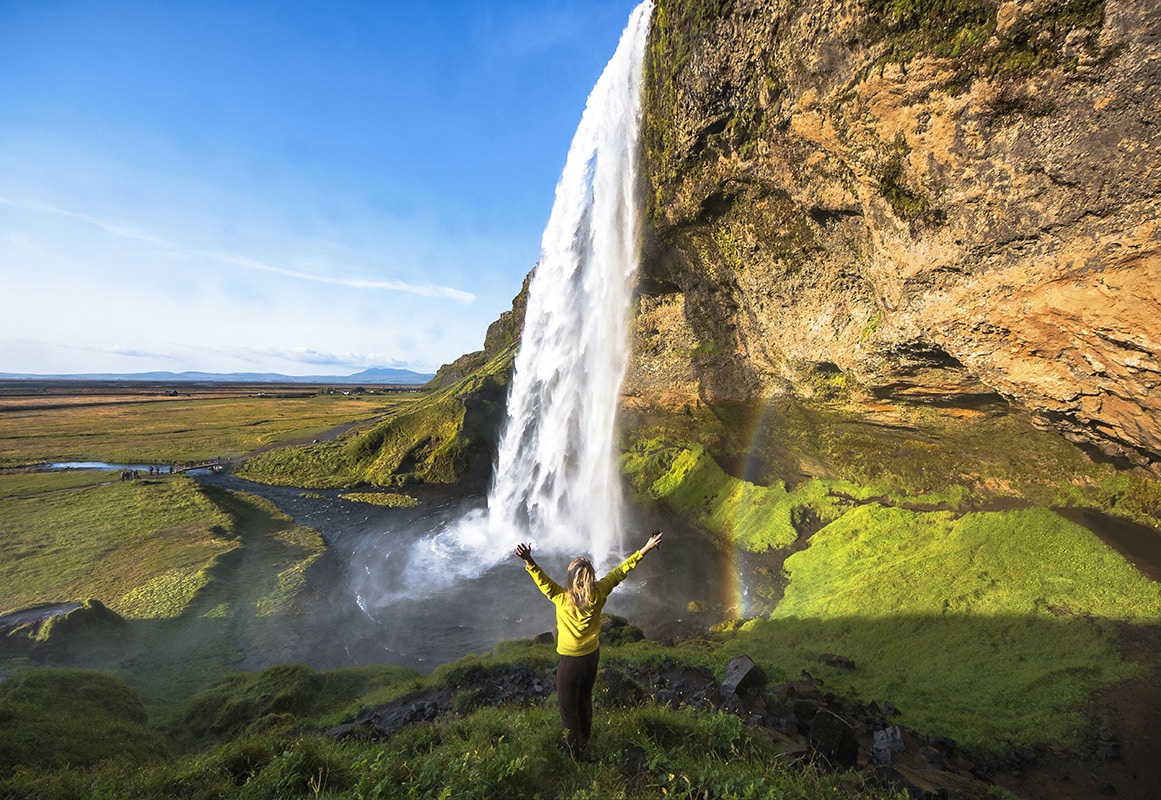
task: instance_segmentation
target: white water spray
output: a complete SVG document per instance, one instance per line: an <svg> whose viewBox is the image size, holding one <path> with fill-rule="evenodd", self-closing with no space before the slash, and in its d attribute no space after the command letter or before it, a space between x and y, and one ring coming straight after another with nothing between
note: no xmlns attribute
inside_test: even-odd
<svg viewBox="0 0 1161 800"><path fill-rule="evenodd" d="M620 547L622 522L619 472L613 451L615 415L625 367L628 318L638 259L637 171L642 63L652 6L649 0L636 7L615 53L593 89L572 142L542 241L541 257L530 284L524 327L508 404L508 418L498 451L494 483L489 498L490 529L504 543L532 537L541 549L587 553L600 562Z"/></svg>

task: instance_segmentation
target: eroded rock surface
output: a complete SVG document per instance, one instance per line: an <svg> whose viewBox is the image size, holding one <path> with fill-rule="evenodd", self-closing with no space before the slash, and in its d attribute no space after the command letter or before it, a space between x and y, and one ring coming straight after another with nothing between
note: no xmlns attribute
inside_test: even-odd
<svg viewBox="0 0 1161 800"><path fill-rule="evenodd" d="M627 392L670 406L692 401L750 401L788 392L806 397L831 392L858 405L907 400L966 407L1000 395L1086 447L1161 472L1161 244L1158 227L1161 180L1161 21L1151 0L1018 0L1000 3L940 2L906 13L888 2L734 0L696 4L661 3L655 15L648 66L645 132L651 226Z"/></svg>

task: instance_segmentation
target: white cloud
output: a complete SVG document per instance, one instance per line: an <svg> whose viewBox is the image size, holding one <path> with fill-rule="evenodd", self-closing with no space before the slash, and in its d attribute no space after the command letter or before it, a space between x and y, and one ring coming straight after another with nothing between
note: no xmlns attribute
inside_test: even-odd
<svg viewBox="0 0 1161 800"><path fill-rule="evenodd" d="M465 303L473 302L476 298L473 293L452 287L398 280L378 280L355 277L324 275L270 264L247 256L182 247L131 227L86 214L41 204L0 197L0 205L81 221L120 238L155 245L172 253L198 259L209 260L306 281L349 288L376 290L450 299ZM17 234L19 241L14 242L29 250L33 247L26 234Z"/></svg>

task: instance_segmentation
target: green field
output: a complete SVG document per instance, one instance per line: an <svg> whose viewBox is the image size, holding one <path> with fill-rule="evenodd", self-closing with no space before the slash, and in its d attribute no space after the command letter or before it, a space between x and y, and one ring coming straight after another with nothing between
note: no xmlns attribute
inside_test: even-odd
<svg viewBox="0 0 1161 800"><path fill-rule="evenodd" d="M112 463L170 465L217 458L233 459L283 441L310 439L337 427L374 419L413 401L418 395L361 395L322 394L305 397L227 397L166 399L149 402L108 402L41 408L32 403L7 405L0 415L0 468L48 462L101 461Z"/></svg>
<svg viewBox="0 0 1161 800"><path fill-rule="evenodd" d="M38 662L100 667L126 680L154 710L179 701L236 664L243 653L259 653L275 658L289 642L283 621L301 599L307 572L324 551L318 532L295 524L261 498L211 489L182 474L141 475L137 480L121 481L117 472L97 470L44 471L10 466L0 472L0 615L38 605L95 601L124 620L113 636L81 637L85 646L61 644L57 622L24 628L0 643L0 674L10 674ZM315 437L333 429L376 419L414 401L418 394L348 396L328 394L299 397L220 396L153 401L130 392L118 398L84 396L5 402L0 415L0 463L25 464L59 461L104 461L116 463L185 463L240 456L275 443Z"/></svg>

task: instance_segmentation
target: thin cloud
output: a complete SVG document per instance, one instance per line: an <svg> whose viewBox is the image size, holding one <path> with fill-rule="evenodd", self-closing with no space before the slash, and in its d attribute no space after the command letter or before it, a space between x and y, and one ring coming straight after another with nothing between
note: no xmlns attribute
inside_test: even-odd
<svg viewBox="0 0 1161 800"><path fill-rule="evenodd" d="M192 257L213 260L218 262L306 281L349 288L378 290L413 294L428 297L442 297L469 304L477 299L475 294L451 287L394 280L378 280L320 275L268 264L249 257L217 252L187 249L131 228L109 222L96 217L43 204L19 201L0 196L0 205L24 209L81 221L121 238L153 244Z"/></svg>
<svg viewBox="0 0 1161 800"><path fill-rule="evenodd" d="M171 244L162 240L137 230L109 222L96 217L43 204L21 201L15 201L9 198L0 197L0 205L34 211L84 222L119 237L148 243L175 249Z"/></svg>
<svg viewBox="0 0 1161 800"><path fill-rule="evenodd" d="M309 347L279 348L229 347L215 350L245 363L269 363L273 361L320 366L360 369L389 367L408 368L407 362L387 358L375 353L339 353L317 350Z"/></svg>
<svg viewBox="0 0 1161 800"><path fill-rule="evenodd" d="M463 302L473 302L477 297L472 293L449 287L427 284L420 284L398 281L386 281L352 278L331 277L302 272L268 264L246 257L218 253L196 252L191 254L250 269L269 272L293 278L349 288L372 289L403 292L432 297L445 297Z"/></svg>

